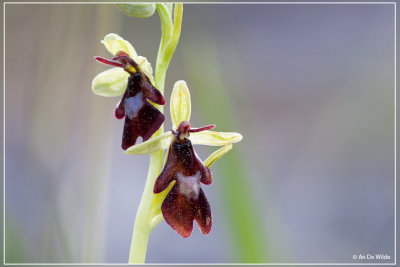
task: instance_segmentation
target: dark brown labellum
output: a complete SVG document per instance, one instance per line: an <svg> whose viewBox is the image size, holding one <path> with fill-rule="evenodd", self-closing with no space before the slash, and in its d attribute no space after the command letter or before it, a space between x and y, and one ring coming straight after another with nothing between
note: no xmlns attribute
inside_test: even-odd
<svg viewBox="0 0 400 267"><path fill-rule="evenodd" d="M165 101L162 95L151 83L149 79L140 69L137 63L130 58L126 53L120 52L112 59L120 62L111 61L100 57L95 57L95 59L105 64L121 67L130 74L128 81L127 88L121 100L116 107L114 114L117 119L121 119L125 117L124 129L122 139L122 148L125 150L135 144L138 137L142 137L143 141L148 140L161 126L165 119L164 115L156 108L147 101L149 100L160 105L164 105Z"/></svg>
<svg viewBox="0 0 400 267"><path fill-rule="evenodd" d="M193 220L196 220L202 233L206 235L211 231L212 223L211 209L206 196L201 188L200 183L207 184L212 184L212 176L211 172L204 164L196 154L190 141L187 137L190 131L190 124L187 122L182 122L179 128L175 139L170 146L167 161L163 170L155 182L154 193L159 193L165 190L172 181L176 181L171 190L163 202L161 208L164 217L167 223L184 238L190 237L193 227ZM206 127L203 129L208 129L211 127ZM198 131L194 128L193 131Z"/></svg>
<svg viewBox="0 0 400 267"><path fill-rule="evenodd" d="M141 136L144 142L145 141L150 138L161 126L165 119L164 115L156 108L147 101L147 99L158 104L166 104L160 92L155 88L151 84L147 77L142 73L139 72L128 77L128 85L122 99L117 106L115 110L115 116L119 119L125 118L122 142L122 148L125 150L136 143L137 138Z"/></svg>

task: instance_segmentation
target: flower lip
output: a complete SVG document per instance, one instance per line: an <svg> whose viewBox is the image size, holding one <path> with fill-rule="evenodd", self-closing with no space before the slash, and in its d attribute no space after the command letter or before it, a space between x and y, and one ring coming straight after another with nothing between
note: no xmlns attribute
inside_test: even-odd
<svg viewBox="0 0 400 267"><path fill-rule="evenodd" d="M189 121L182 121L179 126L175 134L175 138L170 145L169 151L165 165L155 182L153 192L156 194L163 192L175 179L175 183L167 194L161 206L161 211L165 220L177 233L186 238L191 235L193 228L193 222L195 219L201 231L205 235L211 231L212 221L211 209L206 196L201 188L201 183L208 185L212 183L212 174L208 167L203 163L194 150L190 139L186 137L191 132L202 131L215 127L211 125L196 129L191 129Z"/></svg>
<svg viewBox="0 0 400 267"><path fill-rule="evenodd" d="M112 60L100 57L94 57L94 59L104 64L120 67L130 74L128 78L127 87L120 102L118 104L115 109L114 114L117 119L125 119L122 141L122 148L125 150L135 144L138 137L141 136L143 141L144 142L152 136L161 126L165 119L164 115L154 106L149 101L160 105L164 105L165 101L162 95L151 83L148 77L141 70L138 64L124 51L118 51L115 55Z"/></svg>

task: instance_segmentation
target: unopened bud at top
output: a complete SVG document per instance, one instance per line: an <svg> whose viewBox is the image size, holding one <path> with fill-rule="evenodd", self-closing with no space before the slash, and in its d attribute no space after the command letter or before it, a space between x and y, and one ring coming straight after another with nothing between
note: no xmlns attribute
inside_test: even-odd
<svg viewBox="0 0 400 267"><path fill-rule="evenodd" d="M156 4L154 3L127 3L125 4L116 4L119 9L126 15L128 16L132 16L140 18L146 18L152 16L154 13L156 8Z"/></svg>

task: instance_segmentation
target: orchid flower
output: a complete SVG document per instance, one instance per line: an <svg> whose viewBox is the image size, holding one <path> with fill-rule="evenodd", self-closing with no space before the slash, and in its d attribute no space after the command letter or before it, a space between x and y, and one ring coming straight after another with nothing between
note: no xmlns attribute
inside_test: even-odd
<svg viewBox="0 0 400 267"><path fill-rule="evenodd" d="M160 17L162 34L156 62L156 71L154 80L152 67L145 57L138 56L132 44L115 34L107 34L102 42L113 56L111 60L99 57L94 58L100 62L115 67L99 74L92 80L92 91L97 95L110 97L124 95L114 111L117 119L125 118L122 146L126 154L150 154L149 170L139 207L136 215L129 255L129 263L144 263L149 235L156 225L164 219L177 233L186 238L192 234L194 219L204 235L210 233L212 225L211 206L200 184L211 185L213 177L210 168L213 163L232 148L232 144L240 141L242 137L239 133L210 131L216 125L210 125L199 128L192 128L190 122L191 107L190 92L184 80L175 83L171 97L170 106L172 129L164 134L162 124L165 119L162 112L165 101L163 96L166 72L179 40L182 25L183 3L121 3L116 6L129 16L146 18L152 16L156 10ZM216 146L222 146L203 162L192 147L198 144ZM136 145L136 141L139 136L143 139L142 143ZM163 163L164 152L167 148L167 153Z"/></svg>
<svg viewBox="0 0 400 267"><path fill-rule="evenodd" d="M164 168L155 183L153 192L157 195L154 199L153 206L154 227L159 221L160 217L156 217L161 213L166 221L177 233L186 238L190 236L193 228L193 221L195 219L204 235L208 234L211 230L212 221L211 210L209 203L203 191L200 186L200 183L208 185L212 183L212 175L209 168L215 161L232 148L232 144L240 141L242 137L239 133L229 132L218 132L208 131L216 126L211 125L195 129L191 127L189 122L191 111L190 93L186 84L183 80L175 83L171 98L171 118L173 126L173 130L167 132L155 138L129 148L124 152L127 154L145 154L169 148L168 154ZM192 144L200 144L223 147L214 153L203 163L194 151Z"/></svg>
<svg viewBox="0 0 400 267"><path fill-rule="evenodd" d="M123 93L123 97L117 105L114 112L117 119L125 118L122 142L122 147L124 150L135 144L138 137L141 136L144 141L148 140L160 127L165 119L164 115L148 101L161 105L165 105L165 101L161 93L152 85L152 69L146 58L137 56L136 52L131 44L127 41L115 34L108 34L102 42L114 57L112 61L101 57L95 57L96 60L102 63L116 67L101 73L94 78L92 84L92 89L95 94L106 96L116 96Z"/></svg>

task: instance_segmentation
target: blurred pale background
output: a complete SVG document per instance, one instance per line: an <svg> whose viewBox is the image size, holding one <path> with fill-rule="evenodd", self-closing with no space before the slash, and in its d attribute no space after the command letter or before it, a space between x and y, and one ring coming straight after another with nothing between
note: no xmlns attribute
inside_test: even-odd
<svg viewBox="0 0 400 267"><path fill-rule="evenodd" d="M214 220L213 230L207 237L202 236L196 225L190 238L182 239L164 221L151 233L146 261L153 263L172 262L353 262L352 254L382 253L394 256L394 4L333 5L307 4L211 5L185 4L181 39L167 73L166 90L167 108L172 87L176 80L186 79L192 94L192 123L196 128L214 122L218 131L239 131L245 138L212 167L214 184L203 187L211 203ZM160 37L159 15L146 19L127 17L113 5L7 5L5 13L5 81L6 255L6 262L94 262L127 263L133 223L147 174L148 156L126 156L120 147L123 122L113 118L113 109L119 98L105 98L93 95L90 88L92 78L107 67L94 62L93 55L110 56L99 41L108 33L114 32L131 41L140 55L147 57L154 65ZM214 150L207 147L195 147L202 159ZM172 126L167 114L166 130Z"/></svg>

